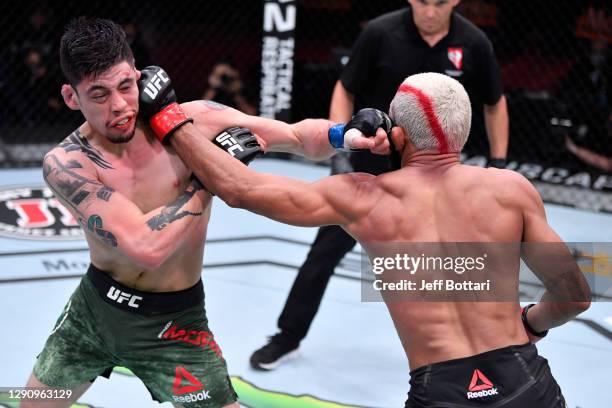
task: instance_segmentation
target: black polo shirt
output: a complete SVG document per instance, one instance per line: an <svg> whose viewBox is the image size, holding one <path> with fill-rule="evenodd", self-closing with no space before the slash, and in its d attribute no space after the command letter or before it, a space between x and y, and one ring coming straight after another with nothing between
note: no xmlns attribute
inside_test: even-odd
<svg viewBox="0 0 612 408"><path fill-rule="evenodd" d="M482 103L493 106L502 95L502 87L498 67L491 42L481 30L457 13L452 14L449 33L432 48L421 37L414 23L411 8L404 8L397 11L383 15L369 22L355 44L349 61L345 67L341 77L342 84L355 98L355 111L364 107L374 107L387 112L391 101L399 85L409 75L425 72L435 72L449 75L462 83L469 95L474 109L482 108Z"/></svg>

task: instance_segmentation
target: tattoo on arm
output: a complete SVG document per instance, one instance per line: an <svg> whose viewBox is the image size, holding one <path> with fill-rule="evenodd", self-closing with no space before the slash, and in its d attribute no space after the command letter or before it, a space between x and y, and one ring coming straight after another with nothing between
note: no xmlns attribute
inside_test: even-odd
<svg viewBox="0 0 612 408"><path fill-rule="evenodd" d="M83 167L77 160L70 160L65 164L60 161L56 155L50 154L45 157L43 164L43 176L48 185L54 192L56 196L60 197L78 213L79 222L83 228L93 233L106 244L113 247L117 247L117 238L110 232L103 229L103 223L102 218L98 215L91 215L85 223L85 217L81 209L97 197L107 202L114 190L101 184L96 180L85 177L71 170Z"/></svg>
<svg viewBox="0 0 612 408"><path fill-rule="evenodd" d="M97 180L88 178L81 175L71 169L83 168L77 160L71 160L64 165L55 154L46 155L43 165L43 176L45 180L54 193L65 200L79 215L83 216L81 209L90 203L97 197L107 202L114 190L101 184Z"/></svg>
<svg viewBox="0 0 612 408"><path fill-rule="evenodd" d="M113 247L117 247L118 243L116 237L112 233L108 231L103 229L103 223L102 218L98 215L93 214L89 217L87 221L87 229L93 233L102 240L106 244Z"/></svg>
<svg viewBox="0 0 612 408"><path fill-rule="evenodd" d="M147 224L152 231L159 231L165 228L169 224L186 216L201 216L203 212L195 212L185 211L179 212L182 207L194 196L196 192L203 189L202 184L197 179L193 179L183 194L171 203L165 206L161 211L161 213L153 217L147 221Z"/></svg>
<svg viewBox="0 0 612 408"><path fill-rule="evenodd" d="M113 169L110 163L103 158L100 151L92 146L86 138L82 137L80 131L77 129L58 145L63 148L65 152L78 151L83 153L95 164L104 169Z"/></svg>
<svg viewBox="0 0 612 408"><path fill-rule="evenodd" d="M96 195L99 199L101 199L105 201L108 201L112 194L115 190L111 188L106 186L102 186L98 191Z"/></svg>
<svg viewBox="0 0 612 408"><path fill-rule="evenodd" d="M222 110L227 109L227 106L212 100L201 100L200 102L207 107L213 110Z"/></svg>

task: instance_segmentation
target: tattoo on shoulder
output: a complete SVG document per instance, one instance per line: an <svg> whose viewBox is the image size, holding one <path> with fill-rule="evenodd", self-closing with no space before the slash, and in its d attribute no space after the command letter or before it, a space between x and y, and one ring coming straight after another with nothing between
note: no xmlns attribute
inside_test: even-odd
<svg viewBox="0 0 612 408"><path fill-rule="evenodd" d="M187 216L192 216L196 217L202 215L202 212L195 212L185 211L179 212L184 205L194 196L196 192L203 189L202 184L197 179L193 179L183 194L171 203L165 206L158 215L154 216L147 221L147 224L152 231L159 231L165 228L169 224Z"/></svg>
<svg viewBox="0 0 612 408"><path fill-rule="evenodd" d="M200 102L207 107L213 110L223 110L228 108L227 106L212 100L201 100Z"/></svg>
<svg viewBox="0 0 612 408"><path fill-rule="evenodd" d="M94 234L106 244L112 247L117 247L118 243L116 237L109 231L103 229L103 222L102 218L98 215L93 214L89 217L87 221L87 229Z"/></svg>
<svg viewBox="0 0 612 408"><path fill-rule="evenodd" d="M71 160L64 164L59 159L55 154L50 154L45 157L43 164L43 176L46 182L56 195L64 199L77 213L82 214L79 207L83 208L86 204L91 202L95 196L107 202L114 191L114 190L101 184L98 180L87 178L72 170L83 167L77 160Z"/></svg>
<svg viewBox="0 0 612 408"><path fill-rule="evenodd" d="M96 165L104 169L113 169L110 163L103 158L101 152L90 144L86 138L82 137L80 131L77 129L58 145L67 152L78 151L83 153Z"/></svg>

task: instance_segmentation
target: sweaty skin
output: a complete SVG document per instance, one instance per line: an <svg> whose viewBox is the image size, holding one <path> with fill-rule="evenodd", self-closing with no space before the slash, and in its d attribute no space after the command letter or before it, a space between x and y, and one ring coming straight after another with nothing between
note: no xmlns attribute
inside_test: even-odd
<svg viewBox="0 0 612 408"><path fill-rule="evenodd" d="M460 164L458 153L439 154L435 152L417 151L403 139L401 128L394 128L396 145L403 149L403 169L377 176L360 173L337 175L312 183L256 172L219 154L211 143L203 142L193 127L186 125L179 130L171 142L177 152L208 188L231 206L244 208L282 222L301 226L340 225L360 242L371 258L383 255L378 242L562 242L547 224L541 200L532 185L519 174L506 170L486 169ZM511 345L527 343L529 339L521 322L518 302L415 302L387 301L387 305L409 360L411 369L432 363L469 356L486 351ZM519 256L495 277L496 284L510 287L517 293ZM564 323L563 319L545 322L548 327Z"/></svg>
<svg viewBox="0 0 612 408"><path fill-rule="evenodd" d="M120 62L95 78L86 78L77 85L76 90L66 84L61 90L66 104L74 110L81 110L88 120L45 156L43 167L44 178L56 195L84 228L90 249L92 263L122 284L139 290L152 292L175 291L191 287L200 279L204 246L211 207L211 195L195 180L190 178L191 173L171 147L162 145L150 131L148 125L137 121L139 72L126 62ZM293 152L314 159L323 159L335 153L328 141L328 129L334 124L326 120L306 120L292 125L268 119L250 116L211 101L196 101L183 104L183 108L195 121L196 129L212 138L224 129L233 126L248 127L259 133L258 139L264 150ZM375 140L363 137L360 141L362 147L374 146ZM385 144L383 134L376 143L379 149Z"/></svg>

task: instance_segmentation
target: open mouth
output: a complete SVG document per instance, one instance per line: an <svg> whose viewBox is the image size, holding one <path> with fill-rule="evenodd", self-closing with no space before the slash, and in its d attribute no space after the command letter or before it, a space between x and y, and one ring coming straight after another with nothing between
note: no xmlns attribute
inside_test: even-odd
<svg viewBox="0 0 612 408"><path fill-rule="evenodd" d="M125 130L130 128L134 118L134 116L130 116L123 119L118 122L115 123L112 127L122 130Z"/></svg>

